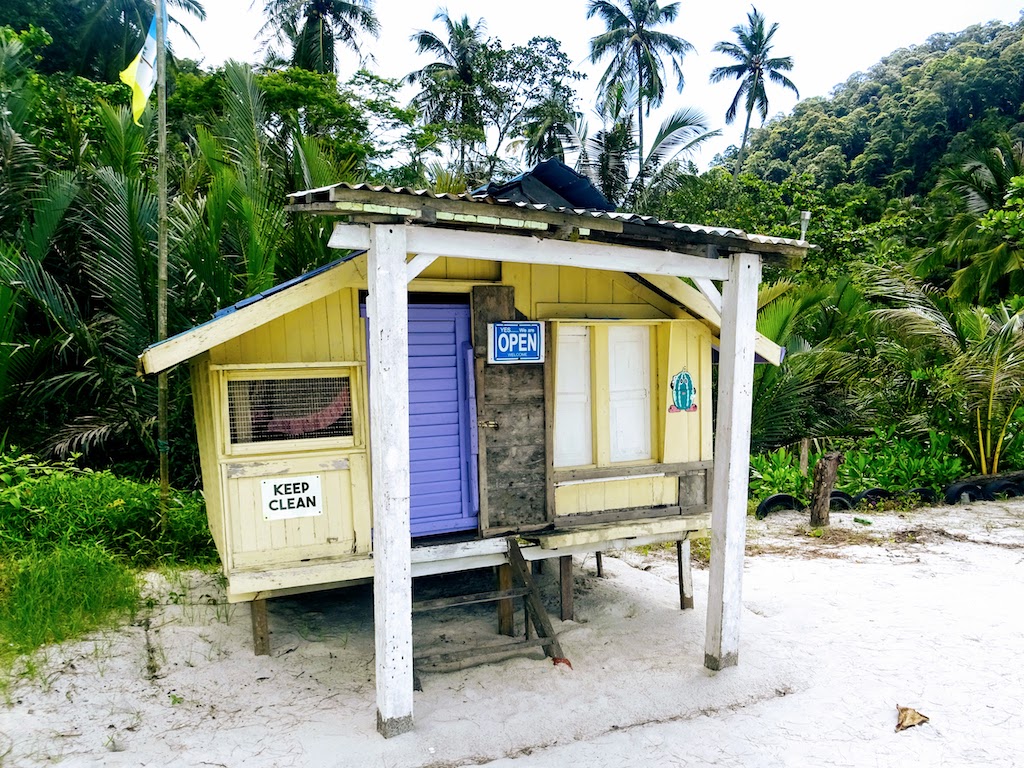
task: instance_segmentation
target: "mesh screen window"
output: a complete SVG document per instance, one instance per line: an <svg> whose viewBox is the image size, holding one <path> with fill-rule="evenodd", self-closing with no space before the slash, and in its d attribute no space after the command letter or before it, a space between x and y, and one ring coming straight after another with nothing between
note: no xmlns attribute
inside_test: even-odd
<svg viewBox="0 0 1024 768"><path fill-rule="evenodd" d="M332 377L248 380L233 380L228 382L228 400L231 440L231 444L242 444L302 439L353 437L353 427L349 377Z"/></svg>

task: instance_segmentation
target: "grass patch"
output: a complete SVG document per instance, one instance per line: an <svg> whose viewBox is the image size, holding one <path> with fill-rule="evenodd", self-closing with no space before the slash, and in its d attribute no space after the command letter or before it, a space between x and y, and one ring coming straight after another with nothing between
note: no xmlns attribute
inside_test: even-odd
<svg viewBox="0 0 1024 768"><path fill-rule="evenodd" d="M139 582L133 570L98 545L61 546L42 551L28 551L20 557L4 561L0 579L0 635L3 639L4 655L10 657L33 651L43 645L70 639L104 626L134 611L139 601Z"/></svg>
<svg viewBox="0 0 1024 768"><path fill-rule="evenodd" d="M218 560L208 527L203 499L198 493L173 493L164 525L159 518L159 486L118 477L111 473L78 470L70 462L49 463L27 454L0 454L0 668L10 669L14 659L50 643L67 641L120 620L136 611L140 597L138 569L154 567L208 567Z"/></svg>

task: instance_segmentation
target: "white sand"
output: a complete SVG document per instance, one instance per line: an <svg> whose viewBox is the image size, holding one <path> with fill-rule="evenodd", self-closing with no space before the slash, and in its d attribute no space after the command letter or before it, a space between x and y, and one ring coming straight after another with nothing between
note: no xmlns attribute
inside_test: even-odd
<svg viewBox="0 0 1024 768"><path fill-rule="evenodd" d="M746 569L740 666L717 674L702 668L707 574L695 571L696 611L679 612L673 551L605 557L606 579L595 578L593 558L577 564L576 622L554 622L574 670L556 666L535 654L454 671L425 672L415 700L416 731L386 742L375 733L372 601L367 587L270 602L273 655L252 656L248 609L217 604L223 595L210 576L152 577L151 591L158 603L134 625L47 652L36 675L17 683L0 715L0 765L139 766L497 766L1024 766L1024 502L949 508L906 514L862 514L873 526L854 524L851 515L834 515L835 527L876 541L842 545L807 537L795 512L750 522L750 550ZM495 639L492 605L416 618L418 648L441 643L451 649L475 638ZM915 707L932 721L902 733L894 733L896 704ZM549 567L542 580L554 612L556 587Z"/></svg>

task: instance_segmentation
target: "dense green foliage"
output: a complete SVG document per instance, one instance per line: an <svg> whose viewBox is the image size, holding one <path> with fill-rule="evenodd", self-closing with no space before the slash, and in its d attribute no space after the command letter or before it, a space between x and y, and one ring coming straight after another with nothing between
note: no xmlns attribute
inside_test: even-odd
<svg viewBox="0 0 1024 768"><path fill-rule="evenodd" d="M9 660L7 655L28 652L46 643L68 640L114 621L138 608L140 592L136 569L160 564L202 566L215 563L216 555L206 522L204 503L198 493L175 493L165 525L161 527L158 509L159 489L156 485L119 478L110 473L77 469L73 461L52 462L12 449L0 454L0 665Z"/></svg>
<svg viewBox="0 0 1024 768"><path fill-rule="evenodd" d="M735 148L703 175L686 163L686 152L715 133L708 117L680 104L652 136L643 136L642 122L650 106L666 98L689 44L672 32L677 4L592 2L594 57L608 63L589 129L576 109L581 77L554 39L538 38L523 46L507 46L480 21L442 11L410 40L426 63L405 79L418 89L411 105L398 103L399 84L363 71L338 77L335 44L354 47L379 29L369 0L272 0L266 33L283 46L258 69L234 62L212 71L178 61L171 76L170 331L181 331L209 318L215 310L330 260L323 221L283 213L286 193L341 181L397 183L458 192L552 155L566 159L620 206L668 218L795 238L801 235L801 211L811 212L808 238L816 244L802 264L767 263L757 326L789 352L783 368L757 368L753 447L770 451L805 438L860 440L881 430L895 439L939 445L969 471L990 472L1018 466L1024 440L1024 363L1019 294L1024 285L1024 146L1018 141L1024 86L1022 24L984 24L894 53L824 97L801 101L792 114L752 130L746 159ZM156 205L152 119L139 130L127 113L128 90L111 75L137 46L148 20L139 2L3 5L17 27L0 30L0 413L19 444L146 477L154 470L155 387L134 375L137 354L154 340ZM771 53L773 26L754 11L717 50L735 59L720 74L739 78L731 113L767 113L766 83L789 87L790 58ZM172 459L177 485L195 488L198 476L187 380L172 375ZM60 503L63 480L33 486L47 505ZM123 42L100 57L93 45L116 32ZM179 0L171 11L201 18L199 3ZM83 41L75 61L51 37ZM745 170L734 179L725 166L739 160Z"/></svg>
<svg viewBox="0 0 1024 768"><path fill-rule="evenodd" d="M969 28L960 33L933 35L925 44L895 51L865 73L854 74L828 98L813 98L799 102L792 115L775 120L753 136L746 170L764 179L777 182L809 173L820 186L857 182L883 191L890 200L912 194L926 194L934 187L943 168L956 167L972 149L993 146L1000 132L1016 128L1024 95L1024 47L1021 23L1006 25L994 22Z"/></svg>
<svg viewBox="0 0 1024 768"><path fill-rule="evenodd" d="M855 495L870 488L882 488L895 494L906 493L917 488L927 488L936 492L967 474L966 464L951 450L948 438L932 430L924 439L901 437L894 428L886 430L877 429L871 434L855 441L847 440L829 440L828 450L841 450L844 458L837 471L836 489ZM801 474L798 453L785 447L752 456L751 468L750 497L758 502L775 493L787 493L807 502L811 495L811 472ZM814 452L809 457L809 467L813 467L822 452Z"/></svg>

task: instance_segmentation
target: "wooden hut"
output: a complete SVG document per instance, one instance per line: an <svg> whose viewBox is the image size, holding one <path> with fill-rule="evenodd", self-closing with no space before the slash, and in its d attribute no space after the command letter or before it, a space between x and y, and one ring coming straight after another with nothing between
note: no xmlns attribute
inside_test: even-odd
<svg viewBox="0 0 1024 768"><path fill-rule="evenodd" d="M330 245L348 256L219 312L211 321L147 349L139 360L145 374L190 361L203 480L211 530L224 566L229 601L253 601L255 627L265 598L374 578L378 725L385 736L412 727L411 581L414 576L508 564L510 543L525 538L524 559L535 560L665 541L685 542L696 532L713 531L705 665L716 670L737 660L754 356L779 365L783 350L755 333L756 299L762 260L799 257L807 243L674 223L573 204L584 193L557 185L577 181L553 165L545 186L566 204L535 203L534 175L472 197L345 184L292 194L290 212L335 218ZM719 358L718 439L712 438L712 349Z"/></svg>

